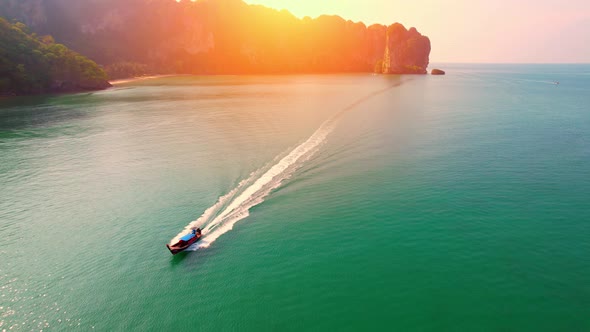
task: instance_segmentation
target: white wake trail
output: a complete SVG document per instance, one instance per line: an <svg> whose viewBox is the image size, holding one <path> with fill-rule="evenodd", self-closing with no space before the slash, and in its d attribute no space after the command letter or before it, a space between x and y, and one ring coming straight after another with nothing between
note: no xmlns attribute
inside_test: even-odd
<svg viewBox="0 0 590 332"><path fill-rule="evenodd" d="M183 235L189 233L193 228L202 227L208 220L213 215L221 208L243 187L248 183L248 179L252 178L256 173L256 172L251 173L249 178L241 181L236 188L233 189L228 193L220 197L214 205L210 207L196 220L187 225L182 232L181 232L170 241L170 244L176 243Z"/></svg>
<svg viewBox="0 0 590 332"><path fill-rule="evenodd" d="M277 188L318 151L334 128L337 121L345 112L357 106L361 103L400 84L396 84L375 92L358 100L354 103L340 111L322 124L307 140L296 147L279 161L267 170L261 169L250 174L248 178L240 182L238 186L225 195L221 196L215 204L209 208L196 220L190 223L184 230L171 240L171 244L176 242L193 228L202 227L203 238L187 250L194 250L207 247L223 234L231 230L237 222L249 216L249 209L263 202L272 191Z"/></svg>
<svg viewBox="0 0 590 332"><path fill-rule="evenodd" d="M221 235L231 230L236 222L249 216L249 212L250 208L263 202L267 195L273 190L280 186L284 180L290 178L291 175L319 150L319 146L324 143L328 135L333 129L333 125L324 125L319 129L306 141L297 147L260 177L255 182L242 192L228 205L224 211L212 220L203 230L204 238L197 244L199 248L206 247L216 240Z"/></svg>

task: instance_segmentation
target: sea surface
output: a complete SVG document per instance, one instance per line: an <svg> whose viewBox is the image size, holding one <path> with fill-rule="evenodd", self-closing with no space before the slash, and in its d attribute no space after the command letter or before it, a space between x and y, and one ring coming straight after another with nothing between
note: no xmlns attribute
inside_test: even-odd
<svg viewBox="0 0 590 332"><path fill-rule="evenodd" d="M180 76L128 82L105 91L56 96L19 97L0 100L0 331L129 331L559 331L590 331L590 65L482 65L440 64L447 76L315 75L287 76ZM165 245L196 225L204 228L204 239L187 252L172 256Z"/></svg>

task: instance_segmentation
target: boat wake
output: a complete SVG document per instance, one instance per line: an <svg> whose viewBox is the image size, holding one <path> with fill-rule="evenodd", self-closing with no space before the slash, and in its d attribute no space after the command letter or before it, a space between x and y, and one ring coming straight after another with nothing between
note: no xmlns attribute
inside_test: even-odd
<svg viewBox="0 0 590 332"><path fill-rule="evenodd" d="M334 128L342 115L360 104L401 84L399 81L395 84L367 95L343 109L326 121L304 142L297 146L289 152L277 157L272 164L251 173L248 178L244 179L232 190L219 198L215 204L207 209L198 219L190 223L186 228L170 241L170 244L176 243L181 237L192 229L198 227L202 229L203 238L186 250L191 251L207 247L223 234L231 230L237 222L249 216L249 209L263 202L272 191L277 188L318 151Z"/></svg>

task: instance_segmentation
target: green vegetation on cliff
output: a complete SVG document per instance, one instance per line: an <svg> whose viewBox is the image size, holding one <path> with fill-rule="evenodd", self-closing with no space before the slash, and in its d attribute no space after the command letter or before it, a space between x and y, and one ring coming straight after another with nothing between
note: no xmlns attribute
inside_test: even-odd
<svg viewBox="0 0 590 332"><path fill-rule="evenodd" d="M151 72L147 65L133 62L119 62L105 66L105 70L107 74L109 79L114 80L127 78L134 77L144 76Z"/></svg>
<svg viewBox="0 0 590 332"><path fill-rule="evenodd" d="M27 94L53 92L64 92L101 89L110 86L106 80L106 74L96 63L60 44L55 43L52 37L48 36L40 37L30 33L25 25L21 23L12 24L0 17L0 95L15 94Z"/></svg>

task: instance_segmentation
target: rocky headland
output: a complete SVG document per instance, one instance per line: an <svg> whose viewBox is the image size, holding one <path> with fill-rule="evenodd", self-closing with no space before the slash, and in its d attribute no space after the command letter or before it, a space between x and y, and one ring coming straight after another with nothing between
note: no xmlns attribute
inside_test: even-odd
<svg viewBox="0 0 590 332"><path fill-rule="evenodd" d="M367 26L361 22L352 22L336 16L305 17L301 19L284 10L280 11L257 5L249 5L240 0L201 0L197 1L151 0L88 0L82 1L60 0L0 0L0 16L25 23L37 35L51 35L59 42L101 64L112 79L149 74L239 74L373 72L389 74L426 74L431 46L429 39L414 28L407 29L401 24Z"/></svg>

